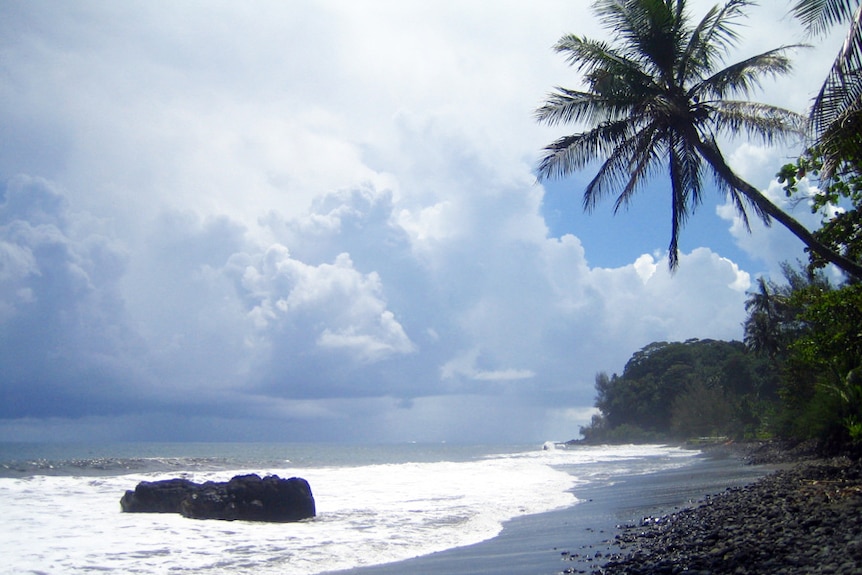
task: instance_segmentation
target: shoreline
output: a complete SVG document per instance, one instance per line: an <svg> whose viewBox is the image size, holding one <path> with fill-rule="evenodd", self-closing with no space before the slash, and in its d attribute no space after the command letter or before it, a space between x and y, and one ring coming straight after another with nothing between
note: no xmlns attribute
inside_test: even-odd
<svg viewBox="0 0 862 575"><path fill-rule="evenodd" d="M640 524L624 529L613 538L621 553L589 572L602 575L709 574L781 574L814 573L849 575L862 572L862 461L845 457L835 457L828 459L813 459L787 466L743 487L728 487L725 491L705 498L699 505L661 516L646 517Z"/></svg>
<svg viewBox="0 0 862 575"><path fill-rule="evenodd" d="M565 509L517 518L505 524L501 533L492 539L468 546L456 548L399 562L334 572L329 575L399 575L406 573L425 575L557 575L561 573L591 573L620 552L615 538L620 526L637 524L645 517L671 513L696 504L701 499L729 487L740 487L768 474L775 465L747 465L736 453L717 450L696 455L697 460L681 468L642 475L625 475L615 478L612 484L584 484L571 490L580 502Z"/></svg>

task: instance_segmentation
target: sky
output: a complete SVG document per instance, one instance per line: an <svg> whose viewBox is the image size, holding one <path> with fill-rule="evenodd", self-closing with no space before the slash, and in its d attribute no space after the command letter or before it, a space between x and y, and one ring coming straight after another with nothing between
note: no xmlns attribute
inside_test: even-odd
<svg viewBox="0 0 862 575"><path fill-rule="evenodd" d="M696 338L741 339L746 292L760 274L778 278L779 263L804 257L800 243L782 229L757 224L747 234L721 195L709 194L682 234L680 267L673 275L668 271L669 199L661 180L641 192L627 212L614 215L611 201L584 215L579 200L589 170L563 181L537 182L534 170L543 146L579 126L549 127L536 124L532 113L554 86L579 87L579 76L550 47L566 32L607 39L585 0L401 1L80 1L4 0L0 10L0 441L172 441L527 442L571 439L591 417L596 372L620 373L631 354L651 342ZM837 33L795 53L796 72L765 84L756 99L805 113L842 42ZM799 152L799 144L768 148L755 141L728 140L722 148L737 172L782 204L775 171ZM785 15L790 2L775 0L750 10L736 59L804 39L799 26ZM803 204L787 208L811 227L819 221ZM699 0L690 4L698 17L713 3Z"/></svg>

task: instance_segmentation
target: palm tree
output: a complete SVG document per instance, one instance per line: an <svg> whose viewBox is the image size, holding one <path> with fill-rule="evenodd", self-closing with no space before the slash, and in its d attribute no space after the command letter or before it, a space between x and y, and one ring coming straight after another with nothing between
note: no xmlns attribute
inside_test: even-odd
<svg viewBox="0 0 862 575"><path fill-rule="evenodd" d="M778 355L786 349L787 341L787 324L793 320L788 303L791 291L789 287L781 287L761 276L757 280L757 291L749 293L745 305L745 310L749 314L744 324L744 343L753 352L765 355L775 361Z"/></svg>
<svg viewBox="0 0 862 575"><path fill-rule="evenodd" d="M804 226L770 202L759 190L739 177L727 164L716 141L721 134L743 133L769 143L801 131L804 121L798 114L770 105L726 98L733 95L749 96L764 76L786 74L791 66L786 53L794 46L784 46L721 68L723 54L739 40L733 25L751 1L731 0L708 11L704 18L692 26L685 0L596 0L592 7L616 40L612 43L567 34L554 46L585 78L586 90L556 88L536 112L537 121L550 125L584 121L594 126L586 131L562 137L546 147L537 170L540 179L564 176L601 160L597 174L584 190L583 205L588 212L608 193L618 192L614 211L627 207L644 182L666 164L670 181L672 220L669 261L672 270L678 266L678 235L691 214L702 201L704 175L711 174L719 189L727 194L747 227L749 207L767 224L774 218L802 240L809 248L848 273L862 279L862 266L822 245Z"/></svg>
<svg viewBox="0 0 862 575"><path fill-rule="evenodd" d="M827 177L832 175L843 159L862 156L862 87L862 6L858 0L799 0L790 10L812 34L824 34L832 25L849 23L850 27L845 40L822 87L814 101L810 116L810 121L814 139L823 154L823 175Z"/></svg>

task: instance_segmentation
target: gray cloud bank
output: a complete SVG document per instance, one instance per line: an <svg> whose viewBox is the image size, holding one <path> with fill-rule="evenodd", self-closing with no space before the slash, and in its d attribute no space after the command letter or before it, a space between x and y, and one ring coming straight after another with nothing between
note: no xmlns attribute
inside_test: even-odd
<svg viewBox="0 0 862 575"><path fill-rule="evenodd" d="M629 265L608 269L591 262L576 235L551 236L541 214L544 189L533 180L531 165L550 132L533 125L529 112L547 88L572 76L547 47L576 22L591 22L585 8L562 2L522 5L305 2L195 5L189 3L9 2L2 6L0 116L4 140L0 157L0 439L119 439L521 441L571 438L589 417L595 371L618 370L633 351L654 340L740 337L749 272L706 246L686 253L674 277L653 245ZM742 245L754 255L798 254L798 246L781 247L781 231L769 230L767 240ZM728 238L742 237L728 212ZM765 152L761 174L779 161Z"/></svg>

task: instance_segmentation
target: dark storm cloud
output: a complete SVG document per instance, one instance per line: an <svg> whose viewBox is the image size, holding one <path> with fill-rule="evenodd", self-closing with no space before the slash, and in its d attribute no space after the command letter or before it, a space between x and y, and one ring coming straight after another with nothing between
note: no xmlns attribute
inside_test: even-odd
<svg viewBox="0 0 862 575"><path fill-rule="evenodd" d="M118 289L118 281L124 273L127 255L121 247L100 232L98 222L89 217L71 212L65 195L43 180L21 176L7 183L0 210L0 363L3 367L3 415L7 417L19 415L77 415L111 411L126 405L129 392L140 379L134 358L139 349L139 343L126 325L122 301Z"/></svg>

